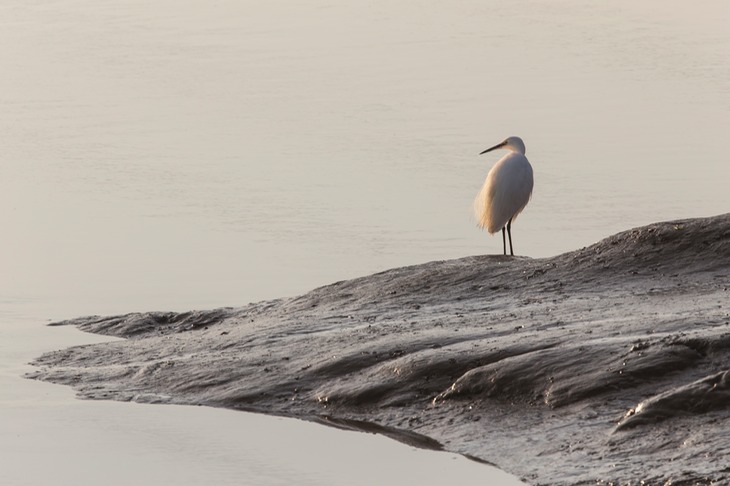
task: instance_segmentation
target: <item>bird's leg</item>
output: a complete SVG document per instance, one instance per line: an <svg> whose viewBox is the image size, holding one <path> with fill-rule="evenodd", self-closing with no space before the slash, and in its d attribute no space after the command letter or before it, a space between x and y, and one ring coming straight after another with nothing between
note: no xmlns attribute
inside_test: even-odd
<svg viewBox="0 0 730 486"><path fill-rule="evenodd" d="M511 232L511 217L506 226L508 235L509 235L510 251L510 256L514 256L512 243ZM505 256L506 254L506 245L505 247Z"/></svg>
<svg viewBox="0 0 730 486"><path fill-rule="evenodd" d="M506 242L505 227L502 228L503 244L503 249L505 257L507 255L506 250Z"/></svg>

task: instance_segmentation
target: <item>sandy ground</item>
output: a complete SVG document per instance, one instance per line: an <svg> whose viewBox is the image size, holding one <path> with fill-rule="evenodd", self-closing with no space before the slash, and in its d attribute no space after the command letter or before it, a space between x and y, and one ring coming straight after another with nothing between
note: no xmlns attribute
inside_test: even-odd
<svg viewBox="0 0 730 486"><path fill-rule="evenodd" d="M728 423L730 416L730 315L728 309L730 277L730 214L709 218L658 223L617 234L589 247L552 258L538 259L481 256L400 268L316 289L300 297L264 302L245 307L181 313L152 313L83 318L65 322L93 332L124 337L122 341L72 348L44 355L36 361L35 378L73 386L86 398L207 405L304 418L347 428L376 431L425 448L442 448L495 464L533 484L626 484L641 480L651 484L714 484L730 479Z"/></svg>

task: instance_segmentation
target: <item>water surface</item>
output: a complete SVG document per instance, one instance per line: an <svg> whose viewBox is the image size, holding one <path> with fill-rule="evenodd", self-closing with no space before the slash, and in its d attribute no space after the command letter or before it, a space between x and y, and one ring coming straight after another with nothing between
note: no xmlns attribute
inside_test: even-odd
<svg viewBox="0 0 730 486"><path fill-rule="evenodd" d="M471 202L497 154L475 155L510 134L522 135L535 170L534 198L514 227L517 252L535 257L552 255L589 244L625 228L664 219L720 214L728 209L726 131L730 117L728 10L726 2L704 2L702 9L681 4L616 2L601 7L577 2L482 2L340 5L314 1L296 5L220 2L215 9L204 2L79 2L10 3L3 10L0 89L2 158L0 223L4 228L1 295L14 302L40 299L54 302L53 318L85 313L227 305L297 293L315 285L409 263L500 251L501 242L478 231L470 214Z"/></svg>

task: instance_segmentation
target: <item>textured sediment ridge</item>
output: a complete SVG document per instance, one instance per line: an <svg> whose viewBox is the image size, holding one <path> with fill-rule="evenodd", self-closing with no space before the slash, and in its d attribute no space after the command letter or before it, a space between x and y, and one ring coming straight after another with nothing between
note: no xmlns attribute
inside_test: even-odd
<svg viewBox="0 0 730 486"><path fill-rule="evenodd" d="M479 256L405 267L322 287L298 297L258 303L242 307L180 313L141 313L112 317L86 317L55 324L73 324L86 331L128 338L114 342L76 347L43 355L34 364L40 368L31 377L72 386L85 398L210 405L318 420L338 426L379 432L425 447L442 448L492 463L532 484L568 485L585 484L714 484L730 481L730 214L715 217L658 223L620 233L587 248L546 259Z"/></svg>

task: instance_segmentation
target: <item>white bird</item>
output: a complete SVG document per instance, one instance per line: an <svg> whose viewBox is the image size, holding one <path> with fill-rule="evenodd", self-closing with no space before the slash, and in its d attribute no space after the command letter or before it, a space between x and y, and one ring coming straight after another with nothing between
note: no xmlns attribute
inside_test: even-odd
<svg viewBox="0 0 730 486"><path fill-rule="evenodd" d="M502 229L504 254L507 254L506 248L505 229L509 236L510 250L510 255L514 255L511 234L511 223L526 206L531 196L533 188L533 170L525 154L525 144L519 137L511 136L500 143L480 153L481 155L496 149L503 148L511 151L495 164L489 172L482 188L475 200L474 207L478 225L493 234Z"/></svg>

